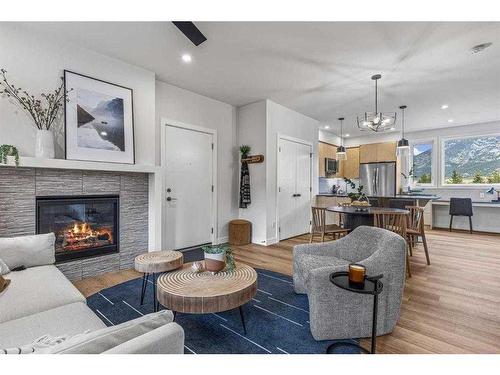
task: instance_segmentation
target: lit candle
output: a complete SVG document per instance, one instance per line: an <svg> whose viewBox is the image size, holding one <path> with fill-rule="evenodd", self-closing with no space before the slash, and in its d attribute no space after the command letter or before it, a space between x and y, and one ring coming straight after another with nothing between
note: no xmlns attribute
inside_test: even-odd
<svg viewBox="0 0 500 375"><path fill-rule="evenodd" d="M350 264L349 267L349 282L357 284L363 284L366 272L366 268L362 265L358 264Z"/></svg>

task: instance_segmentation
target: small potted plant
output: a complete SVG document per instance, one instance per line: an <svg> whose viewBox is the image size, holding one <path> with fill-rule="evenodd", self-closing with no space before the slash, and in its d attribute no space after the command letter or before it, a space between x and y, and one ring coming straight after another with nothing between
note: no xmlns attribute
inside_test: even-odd
<svg viewBox="0 0 500 375"><path fill-rule="evenodd" d="M363 188L363 185L360 185L356 188L356 184L351 180L347 178L343 178L347 185L349 185L352 189L357 189L357 192L351 192L347 194L348 196L351 200L352 205L357 205L364 206L369 205L368 199L364 193L362 192Z"/></svg>
<svg viewBox="0 0 500 375"><path fill-rule="evenodd" d="M18 149L14 146L5 144L0 146L0 161L2 164L19 166L19 156Z"/></svg>
<svg viewBox="0 0 500 375"><path fill-rule="evenodd" d="M241 158L244 159L248 157L251 150L251 147L247 145L242 145L241 147L240 145Z"/></svg>
<svg viewBox="0 0 500 375"><path fill-rule="evenodd" d="M203 246L202 248L204 252L205 266L206 270L214 273L219 272L225 269L227 271L232 271L234 268L234 261L231 248L225 244L223 245L213 245Z"/></svg>

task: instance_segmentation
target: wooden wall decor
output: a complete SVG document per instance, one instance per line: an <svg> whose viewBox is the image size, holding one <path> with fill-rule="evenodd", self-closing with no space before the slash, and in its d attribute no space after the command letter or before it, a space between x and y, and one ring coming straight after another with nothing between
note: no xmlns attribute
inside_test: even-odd
<svg viewBox="0 0 500 375"><path fill-rule="evenodd" d="M254 155L241 159L241 162L247 162L248 164L261 163L264 161L264 155Z"/></svg>

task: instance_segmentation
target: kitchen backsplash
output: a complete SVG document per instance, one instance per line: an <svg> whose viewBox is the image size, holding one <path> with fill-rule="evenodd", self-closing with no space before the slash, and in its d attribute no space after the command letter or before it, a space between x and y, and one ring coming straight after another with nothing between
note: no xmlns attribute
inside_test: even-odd
<svg viewBox="0 0 500 375"><path fill-rule="evenodd" d="M327 178L319 177L319 189L318 189L320 194L325 194L332 193L332 189L334 185L337 185L343 192L347 192L347 193L355 191L349 186L347 186L346 182L341 178ZM352 179L352 180L358 187L359 181L358 179Z"/></svg>

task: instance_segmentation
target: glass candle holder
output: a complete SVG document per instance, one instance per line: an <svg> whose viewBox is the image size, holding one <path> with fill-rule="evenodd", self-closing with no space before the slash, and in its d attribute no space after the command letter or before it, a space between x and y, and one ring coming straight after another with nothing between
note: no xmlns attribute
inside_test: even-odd
<svg viewBox="0 0 500 375"><path fill-rule="evenodd" d="M363 285L364 283L366 272L366 267L360 264L350 264L349 267L349 282L353 284L359 285Z"/></svg>

